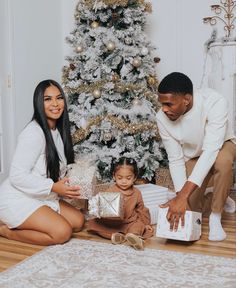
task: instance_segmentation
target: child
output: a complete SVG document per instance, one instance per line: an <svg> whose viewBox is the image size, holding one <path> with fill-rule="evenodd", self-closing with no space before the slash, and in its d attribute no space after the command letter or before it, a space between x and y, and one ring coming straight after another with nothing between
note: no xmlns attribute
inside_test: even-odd
<svg viewBox="0 0 236 288"><path fill-rule="evenodd" d="M103 237L111 240L113 244L120 244L126 241L131 246L137 250L143 250L143 239L153 236L153 229L150 225L150 217L149 210L144 205L141 193L138 189L133 186L138 174L137 164L134 159L123 157L113 164L112 173L113 171L113 178L116 184L110 187L107 191L114 192L119 192L123 194L124 204L124 218L121 220L113 220L104 218L100 219L97 218L89 220L88 227L88 231L95 233Z"/></svg>

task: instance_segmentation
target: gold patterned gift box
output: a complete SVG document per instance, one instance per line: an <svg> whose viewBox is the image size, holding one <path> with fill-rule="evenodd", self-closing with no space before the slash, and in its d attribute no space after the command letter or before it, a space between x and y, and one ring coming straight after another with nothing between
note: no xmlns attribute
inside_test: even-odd
<svg viewBox="0 0 236 288"><path fill-rule="evenodd" d="M111 219L122 220L124 215L123 204L123 197L122 193L118 192L99 192L98 194L90 199L89 200L88 206L88 210L90 218L107 218Z"/></svg>

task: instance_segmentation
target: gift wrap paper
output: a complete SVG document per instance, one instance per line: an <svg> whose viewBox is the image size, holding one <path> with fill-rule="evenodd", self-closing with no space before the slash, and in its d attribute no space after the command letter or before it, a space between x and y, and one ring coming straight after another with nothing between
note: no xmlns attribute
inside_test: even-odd
<svg viewBox="0 0 236 288"><path fill-rule="evenodd" d="M77 164L70 164L68 169L67 176L69 179L69 185L72 186L79 186L80 188L80 199L90 199L95 193L95 172L96 168L93 166Z"/></svg>
<svg viewBox="0 0 236 288"><path fill-rule="evenodd" d="M121 193L117 192L99 192L98 194L90 199L89 198L89 203L88 210L90 218L108 218L119 219L123 219L123 213L124 215L123 206L123 196Z"/></svg>
<svg viewBox="0 0 236 288"><path fill-rule="evenodd" d="M199 239L201 235L201 230L202 214L198 212L188 211L186 211L185 216L185 223L184 227L181 226L181 222L180 220L179 225L177 231L172 230L171 232L170 228L170 224L166 217L168 210L168 208L159 208L158 219L156 234L157 237L186 241L194 241Z"/></svg>

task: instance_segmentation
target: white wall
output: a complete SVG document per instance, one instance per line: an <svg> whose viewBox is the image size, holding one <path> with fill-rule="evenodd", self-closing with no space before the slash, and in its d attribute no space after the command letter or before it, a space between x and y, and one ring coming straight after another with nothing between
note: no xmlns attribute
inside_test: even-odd
<svg viewBox="0 0 236 288"><path fill-rule="evenodd" d="M149 18L149 24L148 31L153 44L158 48L159 56L161 60L158 68L160 80L167 74L174 71L179 71L187 74L192 80L195 86L199 86L203 70L204 52L204 43L210 36L212 30L212 26L204 24L202 18L211 15L210 5L212 1L208 0L152 0L153 12Z"/></svg>
<svg viewBox="0 0 236 288"><path fill-rule="evenodd" d="M57 0L43 0L37 1L33 0L11 0L12 25L13 43L13 80L16 112L15 119L16 135L20 134L19 133L32 116L32 100L33 92L37 84L42 80L50 78L60 81L61 77L62 57L62 50L61 35L62 31L61 12L61 3Z"/></svg>

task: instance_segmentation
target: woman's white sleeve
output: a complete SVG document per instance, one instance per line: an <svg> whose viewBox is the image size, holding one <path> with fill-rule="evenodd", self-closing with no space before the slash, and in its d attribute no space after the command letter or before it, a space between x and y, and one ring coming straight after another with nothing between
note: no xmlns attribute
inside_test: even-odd
<svg viewBox="0 0 236 288"><path fill-rule="evenodd" d="M17 145L11 166L10 171L9 179L11 184L17 189L27 194L40 196L44 196L50 194L52 187L53 183L54 183L52 179L46 177L46 171L45 167L40 171L35 171L35 166L40 156L44 153L45 145L45 140L44 135L40 129L40 128L34 126L29 128L27 127L21 134L18 139Z"/></svg>

